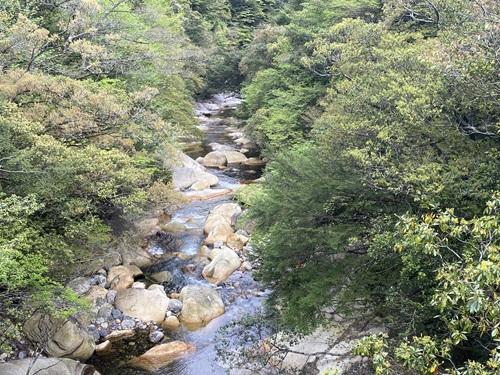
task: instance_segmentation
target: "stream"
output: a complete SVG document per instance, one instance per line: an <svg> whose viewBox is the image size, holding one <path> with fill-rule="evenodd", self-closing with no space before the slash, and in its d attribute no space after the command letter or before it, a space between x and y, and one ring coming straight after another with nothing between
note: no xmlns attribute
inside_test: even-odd
<svg viewBox="0 0 500 375"><path fill-rule="evenodd" d="M226 306L225 313L209 322L206 326L190 331L182 326L172 333L166 333L168 341L177 340L196 346L196 351L187 357L176 361L152 373L158 375L220 375L227 374L227 370L218 363L214 345L217 330L224 325L246 314L252 313L261 307L263 298L266 293L258 283L252 278L251 273L237 270L221 285L216 287ZM172 273L173 279L168 286L164 285L167 293L178 291L185 285L197 284L214 286L210 284L197 272L181 272L184 266L197 264L199 252L204 240L203 227L209 211L219 204L231 202L231 196L226 195L203 200L195 200L173 213L172 221L183 223L187 229L180 237L182 244L177 251L186 255L185 257L177 257L154 265L145 270L145 274L167 270ZM213 149L210 145L214 142L225 147L233 147L237 150L230 133L238 130L234 128L235 120L231 117L230 110L213 112L211 116L200 121L200 127L204 132L205 136L202 142L186 144L184 152L193 159L204 156ZM261 176L262 167L241 165L229 165L225 170L214 168L206 169L211 173L217 175L219 183L214 189L237 189L243 181L248 182ZM142 370L133 369L126 366L127 354L120 358L111 359L106 357L92 361L97 370L106 375L145 374ZM150 345L144 339L142 344L136 340L124 343L123 353L139 355L141 350ZM243 370L236 370L235 374L249 374ZM152 247L149 252L163 251ZM204 265L197 265L199 271ZM254 156L250 153L246 156Z"/></svg>

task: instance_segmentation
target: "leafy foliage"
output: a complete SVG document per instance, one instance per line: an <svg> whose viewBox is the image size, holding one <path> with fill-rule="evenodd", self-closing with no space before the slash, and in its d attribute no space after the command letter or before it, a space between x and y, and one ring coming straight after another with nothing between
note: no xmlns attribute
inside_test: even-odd
<svg viewBox="0 0 500 375"><path fill-rule="evenodd" d="M380 14L376 4L356 2L288 2L288 14L282 26L270 26L258 32L241 65L249 80L244 85L245 106L242 112L250 129L273 158L260 191L250 201L259 225L256 236L263 280L274 289L272 302L280 306L283 319L305 330L326 317L328 307L347 308L357 297L384 317L391 334L385 338L374 338L360 345L358 353L371 354L378 373L423 373L490 374L498 372L498 323L496 244L498 173L498 68L498 8L496 2L469 3L445 1L386 1ZM352 249L363 250L354 255Z"/></svg>

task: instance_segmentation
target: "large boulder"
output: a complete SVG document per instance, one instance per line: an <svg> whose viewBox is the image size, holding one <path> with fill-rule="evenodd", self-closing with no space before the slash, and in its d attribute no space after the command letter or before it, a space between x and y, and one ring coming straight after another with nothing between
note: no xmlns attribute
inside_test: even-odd
<svg viewBox="0 0 500 375"><path fill-rule="evenodd" d="M194 327L206 324L218 316L224 313L225 310L223 301L217 291L211 287L199 285L189 285L184 287L181 291L179 298L183 305L178 319L185 325Z"/></svg>
<svg viewBox="0 0 500 375"><path fill-rule="evenodd" d="M227 160L227 164L245 163L247 161L247 157L242 153L238 151L224 151L224 154Z"/></svg>
<svg viewBox="0 0 500 375"><path fill-rule="evenodd" d="M204 233L209 234L212 229L217 225L225 223L230 226L232 225L233 219L234 216L240 214L242 211L240 206L236 203L226 203L217 206L210 211L204 226Z"/></svg>
<svg viewBox="0 0 500 375"><path fill-rule="evenodd" d="M233 233L229 235L228 235L225 242L229 248L239 251L241 251L245 245L249 242L249 238L245 236L241 235L237 233Z"/></svg>
<svg viewBox="0 0 500 375"><path fill-rule="evenodd" d="M115 308L122 310L125 315L141 319L146 322L153 321L159 325L164 320L167 309L168 309L169 299L161 288L155 288L151 290L145 289L138 289L134 288L132 289L122 290L117 293L115 300Z"/></svg>
<svg viewBox="0 0 500 375"><path fill-rule="evenodd" d="M196 168L184 167L174 167L172 181L175 187L179 189L186 189L192 186L195 182L200 181L206 181L211 186L217 185L219 181L217 176L214 175Z"/></svg>
<svg viewBox="0 0 500 375"><path fill-rule="evenodd" d="M225 242L228 236L234 232L233 228L228 224L225 222L221 222L221 223L214 226L208 234L205 240L204 239L204 244L214 243L219 241L224 242Z"/></svg>
<svg viewBox="0 0 500 375"><path fill-rule="evenodd" d="M5 363L0 363L0 374L5 375L24 375L28 374L47 375L100 375L100 373L95 370L93 366L84 364L67 358L26 358L21 360L12 361Z"/></svg>
<svg viewBox="0 0 500 375"><path fill-rule="evenodd" d="M135 265L127 265L125 266L118 266L110 268L108 272L107 278L107 282L110 288L110 289L119 291L131 288L134 281L135 277L143 274L140 268Z"/></svg>
<svg viewBox="0 0 500 375"><path fill-rule="evenodd" d="M64 358L69 358L84 362L90 358L94 352L95 348L94 339L81 326L76 319L51 316L37 313L24 323L23 330L27 338L35 345L41 346L44 352L50 356Z"/></svg>
<svg viewBox="0 0 500 375"><path fill-rule="evenodd" d="M219 151L213 151L204 156L203 165L206 167L216 167L225 166L228 162L228 161L225 155L225 152Z"/></svg>
<svg viewBox="0 0 500 375"><path fill-rule="evenodd" d="M212 262L203 268L202 274L204 278L212 284L219 285L223 282L236 270L240 267L241 261L238 255L232 250L226 247L218 249L214 249L211 254Z"/></svg>
<svg viewBox="0 0 500 375"><path fill-rule="evenodd" d="M155 346L142 355L133 359L128 362L129 366L151 372L165 366L178 359L186 356L196 350L195 346L187 344L181 341L173 341L171 342Z"/></svg>

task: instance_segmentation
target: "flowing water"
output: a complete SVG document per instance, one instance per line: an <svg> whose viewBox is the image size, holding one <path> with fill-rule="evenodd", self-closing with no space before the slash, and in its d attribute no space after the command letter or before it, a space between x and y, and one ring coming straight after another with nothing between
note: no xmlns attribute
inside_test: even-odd
<svg viewBox="0 0 500 375"><path fill-rule="evenodd" d="M183 327L169 335L169 339L183 341L197 347L196 351L190 355L154 372L158 375L226 375L226 370L218 363L214 345L217 330L225 324L260 308L265 292L260 291L261 287L249 273L237 271L222 286L216 287L226 305L226 312L204 327L191 331ZM205 200L193 201L173 214L172 220L183 223L187 229L180 237L182 244L178 251L188 256L181 258L174 258L153 266L146 270L145 274L169 269L173 276L173 281L165 285L167 292L178 291L185 285L194 284L210 285L201 276L202 265L196 263L198 252L204 240L203 227L209 211L217 205L231 201L231 196L222 196ZM200 124L205 128L205 139L200 143L187 145L185 152L194 159L211 151L209 144L214 142L228 146L235 145L228 134L232 120L227 114L221 113ZM145 372L127 367L126 360L132 355L139 355L149 346L145 338L141 344L136 341L124 342L122 350L126 353L121 360L104 358L93 364L104 375L146 374ZM262 170L244 166L234 166L225 170L213 169L208 170L217 175L220 181L216 189L233 189L240 186L240 181L254 179L260 176ZM190 272L184 271L191 265ZM161 252L161 248L151 250Z"/></svg>

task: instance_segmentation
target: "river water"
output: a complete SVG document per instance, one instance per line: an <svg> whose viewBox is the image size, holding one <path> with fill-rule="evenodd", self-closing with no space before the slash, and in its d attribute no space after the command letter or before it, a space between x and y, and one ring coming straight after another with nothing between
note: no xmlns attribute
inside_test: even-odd
<svg viewBox="0 0 500 375"><path fill-rule="evenodd" d="M258 309L263 304L260 297L244 291L259 290L260 285L252 279L250 275L237 271L223 284L231 285L232 279L240 285L239 290L231 286L218 287L219 292L227 306L224 314L213 320L207 326L190 332L182 328L173 338L195 345L198 349L188 357L177 361L171 365L157 371L157 374L166 375L193 375L210 374L219 375L226 374L226 370L218 363L214 345L215 336L218 329L233 320ZM183 240L183 246L179 251L192 255L196 254L203 241L203 226L209 211L217 205L231 201L229 196L224 196L202 201L194 201L174 214L173 220L183 221L189 229ZM199 124L206 128L204 139L201 144L185 148L185 152L194 159L213 150L209 145L214 142L224 145L232 145L232 138L228 135L234 120L226 113L222 112ZM260 171L242 166L233 166L224 171L216 169L209 170L220 178L217 188L232 189L239 187L241 180L250 180L260 176ZM208 284L204 279L191 281Z"/></svg>
<svg viewBox="0 0 500 375"><path fill-rule="evenodd" d="M191 331L181 327L168 335L169 340L180 340L197 347L196 351L188 356L154 372L158 375L220 375L227 374L226 369L219 363L214 346L218 329L229 322L259 309L266 294L248 272L236 271L223 285L216 287L226 305L226 312L213 320L204 327ZM192 284L211 285L196 273L190 274L181 271L182 267L196 262L198 252L204 240L203 229L206 218L210 210L220 204L230 202L232 197L226 195L205 200L195 200L174 213L172 220L183 223L187 229L181 236L182 244L178 251L187 255L184 259L175 258L150 267L145 274L168 269L174 276L172 288L178 291L185 285ZM234 120L227 113L221 112L200 123L205 130L205 139L200 143L186 145L185 153L195 159L211 151L209 144L214 142L224 145L234 145L229 133L234 130L231 126ZM127 342L122 350L122 358L99 358L94 364L103 375L126 375L146 374L146 372L130 368L125 365L131 354L138 355L149 346L145 339L142 344L136 341ZM213 169L208 170L219 177L219 184L214 189L234 189L239 187L242 180L248 181L260 177L261 171L258 167L231 166L225 170ZM236 370L232 374L249 374L248 372Z"/></svg>

